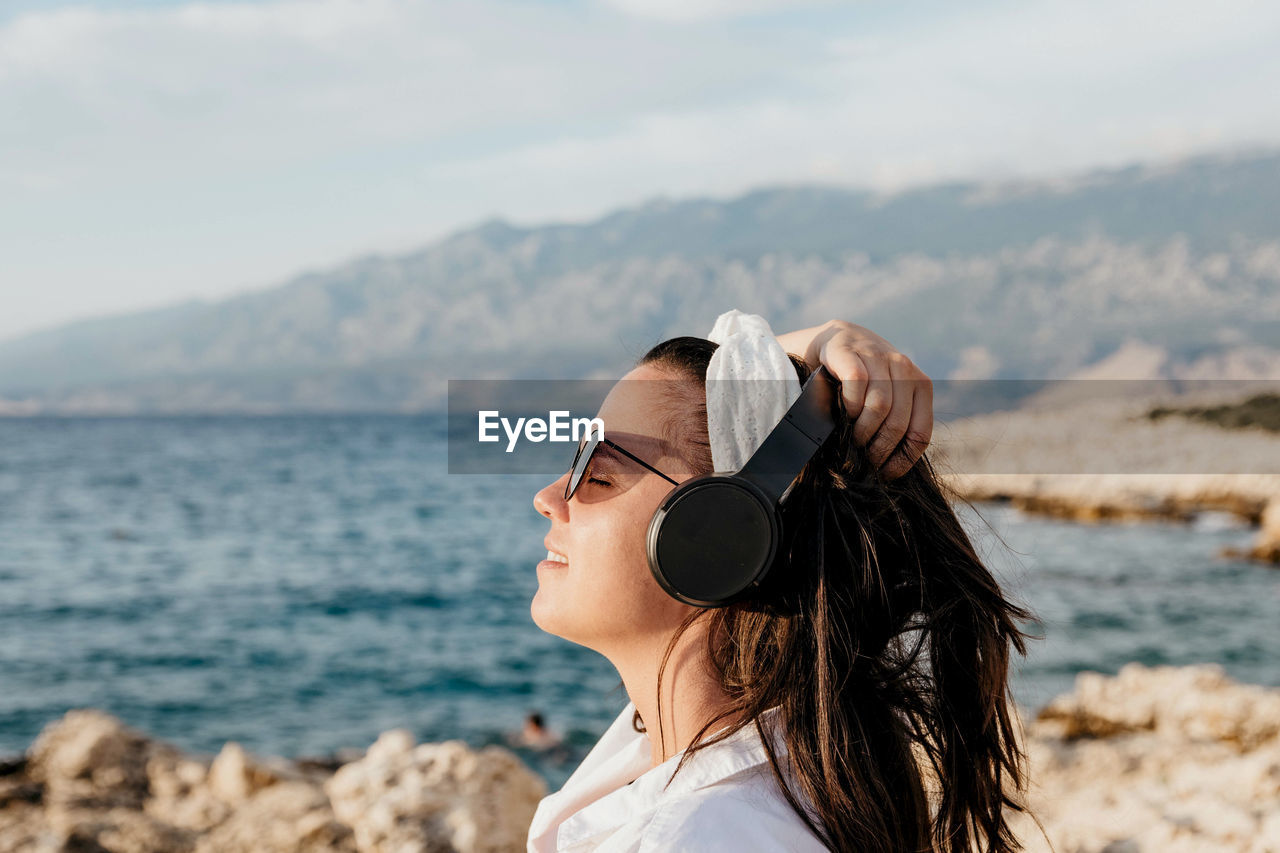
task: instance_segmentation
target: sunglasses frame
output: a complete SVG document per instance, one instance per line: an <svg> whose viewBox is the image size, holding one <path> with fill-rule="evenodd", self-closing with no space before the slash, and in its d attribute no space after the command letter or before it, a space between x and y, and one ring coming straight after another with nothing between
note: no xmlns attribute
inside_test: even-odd
<svg viewBox="0 0 1280 853"><path fill-rule="evenodd" d="M603 443L653 473L674 485L680 484L673 479L611 440L599 435L585 439L579 446L569 470L569 479L566 483L564 499L567 503L576 492L599 445Z"/></svg>

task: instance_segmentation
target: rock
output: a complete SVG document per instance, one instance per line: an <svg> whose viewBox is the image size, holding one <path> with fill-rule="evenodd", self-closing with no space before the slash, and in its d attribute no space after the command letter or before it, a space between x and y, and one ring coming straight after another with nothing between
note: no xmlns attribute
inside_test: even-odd
<svg viewBox="0 0 1280 853"><path fill-rule="evenodd" d="M16 798L8 801L4 806L0 806L0 850L10 853L43 853L41 841L52 836L44 810L38 801L34 802L24 798ZM42 791L39 787L32 784L37 790Z"/></svg>
<svg viewBox="0 0 1280 853"><path fill-rule="evenodd" d="M1268 503L1262 515L1259 532L1249 554L1252 558L1280 565L1280 497L1275 497Z"/></svg>
<svg viewBox="0 0 1280 853"><path fill-rule="evenodd" d="M317 853L333 851L353 853L357 850L351 829L337 821L327 798L317 785L300 781L282 781L263 788L241 803L228 819L200 838L195 848L196 853Z"/></svg>
<svg viewBox="0 0 1280 853"><path fill-rule="evenodd" d="M53 837L52 849L59 851L108 851L112 853L187 853L193 849L196 833L169 825L135 809L117 807L106 810L81 808L49 811L49 823Z"/></svg>
<svg viewBox="0 0 1280 853"><path fill-rule="evenodd" d="M1018 816L1013 824L1028 851L1070 851L1074 853L1196 851L1251 853L1280 850L1276 842L1280 811L1280 690L1234 683L1216 665L1148 668L1129 663L1114 678L1087 672L1078 676L1075 691L1051 701L1028 730L1025 740L1032 782L1027 801L1044 834L1030 817Z"/></svg>
<svg viewBox="0 0 1280 853"><path fill-rule="evenodd" d="M476 751L457 741L416 746L407 731L386 732L369 750L344 753L358 759L338 768L337 757L301 762L251 755L237 743L228 743L212 761L189 756L170 745L149 739L101 711L77 710L46 727L22 759L0 763L0 851L19 853L290 853L366 853L428 851L523 851L527 828L545 785L512 753L498 746Z"/></svg>
<svg viewBox="0 0 1280 853"><path fill-rule="evenodd" d="M246 800L258 791L284 780L303 781L305 775L289 762L278 759L260 759L249 755L237 742L227 742L208 770L208 784L214 794L229 804L236 804Z"/></svg>
<svg viewBox="0 0 1280 853"><path fill-rule="evenodd" d="M399 730L383 734L361 760L342 767L325 785L337 818L352 827L360 853L399 853L403 851L456 851L462 853L523 850L533 812L545 791L545 784L511 752L495 745L475 752L459 741L414 746L410 733Z"/></svg>
<svg viewBox="0 0 1280 853"><path fill-rule="evenodd" d="M1039 731L1067 739L1086 737L1108 737L1147 730L1182 740L1212 740L1233 743L1246 750L1280 736L1280 691L1235 683L1216 665L1147 668L1137 664L1127 664L1114 678L1088 672L1078 675L1075 692L1055 698L1038 714Z"/></svg>
<svg viewBox="0 0 1280 853"><path fill-rule="evenodd" d="M283 759L257 757L230 743L210 762L149 739L101 712L75 711L45 729L22 762L6 763L0 782L0 850L27 853L90 851L118 853L411 853L523 850L527 828L545 785L510 752L497 746L474 751L459 741L417 745L406 730L387 731L359 759L324 777L326 762L312 761L305 768ZM1073 691L1052 701L1023 735L1032 784L1026 800L1035 818L1015 815L1012 825L1027 850L1081 853L1156 853L1209 850L1230 853L1274 853L1280 849L1280 690L1235 683L1216 666L1148 668L1131 663L1114 676L1082 673Z"/></svg>
<svg viewBox="0 0 1280 853"><path fill-rule="evenodd" d="M232 813L232 807L215 793L207 782L209 767L206 763L187 757L176 749L156 749L147 765L151 796L143 805L147 813L169 824L198 832L205 832L223 821Z"/></svg>
<svg viewBox="0 0 1280 853"><path fill-rule="evenodd" d="M43 731L28 750L28 773L32 780L44 787L46 796L52 804L62 807L108 808L113 807L140 808L150 788L146 770L149 742L144 736L125 727L115 718L97 710L73 710Z"/></svg>

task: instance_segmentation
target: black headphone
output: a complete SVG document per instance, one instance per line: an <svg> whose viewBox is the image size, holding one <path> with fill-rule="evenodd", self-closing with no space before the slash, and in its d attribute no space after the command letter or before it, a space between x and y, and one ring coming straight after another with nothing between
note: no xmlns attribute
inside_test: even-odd
<svg viewBox="0 0 1280 853"><path fill-rule="evenodd" d="M806 381L798 398L741 470L694 477L674 487L655 512L648 528L647 547L648 563L653 576L667 593L685 603L700 607L725 606L763 581L774 561L782 533L780 508L796 478L834 429L832 377L821 365Z"/></svg>

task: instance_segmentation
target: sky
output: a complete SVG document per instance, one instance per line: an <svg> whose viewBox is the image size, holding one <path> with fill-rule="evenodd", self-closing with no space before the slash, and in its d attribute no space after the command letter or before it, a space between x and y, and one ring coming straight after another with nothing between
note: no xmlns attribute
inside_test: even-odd
<svg viewBox="0 0 1280 853"><path fill-rule="evenodd" d="M406 252L494 216L520 224L582 220L657 197L728 196L764 185L820 182L891 191L941 180L1052 177L1140 162L1168 162L1198 153L1280 147L1280 4L1244 0L974 0L970 2L739 0L226 0L0 1L0 339L76 319L258 289L365 254Z"/></svg>

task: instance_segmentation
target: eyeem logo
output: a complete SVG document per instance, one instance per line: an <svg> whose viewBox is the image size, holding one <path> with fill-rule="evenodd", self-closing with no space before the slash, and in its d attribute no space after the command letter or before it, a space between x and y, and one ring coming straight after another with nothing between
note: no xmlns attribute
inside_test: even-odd
<svg viewBox="0 0 1280 853"><path fill-rule="evenodd" d="M510 419L501 416L498 410L480 410L478 414L478 433L480 442L498 442L502 438L498 433L499 426L508 438L506 452L512 453L522 433L526 440L537 443L547 440L554 442L579 442L584 434L590 436L593 430L601 440L604 436L604 424L601 418L570 418L570 412L566 410L550 411L548 421L541 418L517 418L513 425Z"/></svg>

